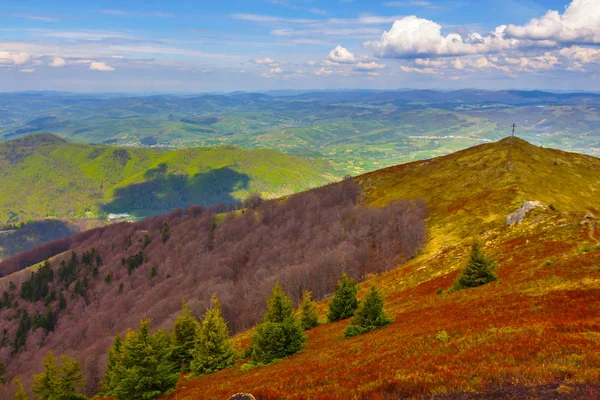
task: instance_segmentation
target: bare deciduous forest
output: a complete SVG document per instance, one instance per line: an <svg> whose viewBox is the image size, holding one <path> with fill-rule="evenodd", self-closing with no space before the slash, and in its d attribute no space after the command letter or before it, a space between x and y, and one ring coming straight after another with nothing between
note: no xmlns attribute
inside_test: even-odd
<svg viewBox="0 0 600 400"><path fill-rule="evenodd" d="M265 300L277 280L297 306L304 290L311 290L315 299L322 299L332 292L343 271L358 281L368 274L385 271L416 255L426 239L426 206L422 200L405 200L392 202L385 208L371 208L361 205L361 188L350 178L340 183L292 196L284 200L263 201L253 197L240 210L227 214L217 214L223 207L208 209L193 207L132 224L122 223L90 231L61 243L69 250L51 260L52 275L46 271L44 276L20 273L12 286L5 281L0 290L8 292L0 310L0 318L10 340L0 348L0 361L8 366L8 379L20 373L27 383L32 373L39 371L42 360L48 350L73 356L81 362L88 380L87 391L91 393L98 388L106 362L106 356L115 334L137 326L140 318L151 317L154 327L169 330L180 309L182 300L186 300L197 317L207 309L213 292L217 294L222 303L223 314L233 332L239 332L256 324L266 309ZM35 249L26 256L32 260L52 255L49 249ZM21 260L9 260L0 266L0 271L12 271ZM14 344L18 331L26 334L25 341L16 351ZM21 291L24 281L28 289L25 298Z"/></svg>

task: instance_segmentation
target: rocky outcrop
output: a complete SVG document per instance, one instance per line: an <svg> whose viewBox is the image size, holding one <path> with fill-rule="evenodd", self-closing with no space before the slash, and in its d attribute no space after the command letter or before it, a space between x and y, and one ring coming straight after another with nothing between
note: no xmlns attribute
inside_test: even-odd
<svg viewBox="0 0 600 400"><path fill-rule="evenodd" d="M252 394L244 393L239 393L230 397L228 400L256 400L254 396Z"/></svg>
<svg viewBox="0 0 600 400"><path fill-rule="evenodd" d="M547 207L542 204L541 202L537 201L528 201L522 205L520 209L506 217L506 224L509 225L522 222L527 213L536 208L539 208L547 211Z"/></svg>

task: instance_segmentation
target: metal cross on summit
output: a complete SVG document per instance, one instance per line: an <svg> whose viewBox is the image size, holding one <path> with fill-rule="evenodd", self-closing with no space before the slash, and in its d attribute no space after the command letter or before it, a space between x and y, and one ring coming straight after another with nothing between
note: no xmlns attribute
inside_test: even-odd
<svg viewBox="0 0 600 400"><path fill-rule="evenodd" d="M515 130L517 126L514 122L511 127L512 127L512 137L516 136L515 135Z"/></svg>

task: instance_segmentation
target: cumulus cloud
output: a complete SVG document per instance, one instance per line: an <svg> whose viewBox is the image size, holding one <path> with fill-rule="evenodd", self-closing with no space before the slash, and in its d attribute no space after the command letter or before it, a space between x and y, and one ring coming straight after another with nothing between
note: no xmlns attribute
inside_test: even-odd
<svg viewBox="0 0 600 400"><path fill-rule="evenodd" d="M559 53L563 56L567 58L575 60L583 64L592 63L600 63L600 49L586 48L578 46L573 46L561 49Z"/></svg>
<svg viewBox="0 0 600 400"><path fill-rule="evenodd" d="M329 76L333 74L333 70L328 68L322 67L322 68L316 71L315 74L321 76Z"/></svg>
<svg viewBox="0 0 600 400"><path fill-rule="evenodd" d="M485 37L475 32L465 37L457 33L451 33L444 36L441 31L442 26L432 21L414 16L408 16L394 22L390 30L384 32L379 40L375 42L365 42L366 46L372 49L374 54L379 57L398 58L419 58L456 56L498 51L504 49L508 49L517 45L519 40L503 38L506 26L500 26L493 32Z"/></svg>
<svg viewBox="0 0 600 400"><path fill-rule="evenodd" d="M104 72L114 71L115 70L114 68L107 65L106 63L102 62L91 62L90 66L90 70Z"/></svg>
<svg viewBox="0 0 600 400"><path fill-rule="evenodd" d="M401 70L404 72L410 73L429 74L434 75L439 73L438 71L432 68L418 68L406 66L401 66Z"/></svg>
<svg viewBox="0 0 600 400"><path fill-rule="evenodd" d="M277 67L270 69L270 73L273 74L282 74L283 72L283 71L280 67Z"/></svg>
<svg viewBox="0 0 600 400"><path fill-rule="evenodd" d="M257 64L262 65L273 66L273 67L278 65L278 62L267 57L267 58L257 60L253 61Z"/></svg>
<svg viewBox="0 0 600 400"><path fill-rule="evenodd" d="M54 57L52 61L49 65L56 68L62 67L66 65L66 63L64 59L60 57Z"/></svg>
<svg viewBox="0 0 600 400"><path fill-rule="evenodd" d="M506 34L508 37L538 41L554 41L570 43L577 43L600 44L600 5L597 0L573 0L562 15L558 11L552 10L548 11L545 15L540 18L531 19L528 23L522 26L509 25L506 30Z"/></svg>
<svg viewBox="0 0 600 400"><path fill-rule="evenodd" d="M24 53L12 53L4 51L0 51L0 65L21 65L25 64L29 62L31 58L30 54Z"/></svg>
<svg viewBox="0 0 600 400"><path fill-rule="evenodd" d="M452 64L453 67L458 70L463 70L465 66L463 62L462 62L460 58L456 58L454 62Z"/></svg>
<svg viewBox="0 0 600 400"><path fill-rule="evenodd" d="M339 45L330 52L328 57L331 62L343 64L353 64L357 62L356 56L345 48Z"/></svg>
<svg viewBox="0 0 600 400"><path fill-rule="evenodd" d="M360 63L356 64L355 69L359 71L371 71L379 69L383 69L386 68L386 64L379 64L375 62L366 63L364 62L358 62Z"/></svg>

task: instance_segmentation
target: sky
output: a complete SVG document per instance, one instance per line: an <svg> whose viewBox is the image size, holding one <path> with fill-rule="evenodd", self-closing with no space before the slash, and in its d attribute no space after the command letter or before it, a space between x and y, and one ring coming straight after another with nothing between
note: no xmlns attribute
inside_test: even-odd
<svg viewBox="0 0 600 400"><path fill-rule="evenodd" d="M220 0L172 1L144 0L94 1L1 0L0 8L0 91L51 90L81 92L177 93L284 90L291 89L311 90L368 88L373 89L421 88L426 89L531 89L600 91L600 0Z"/></svg>

